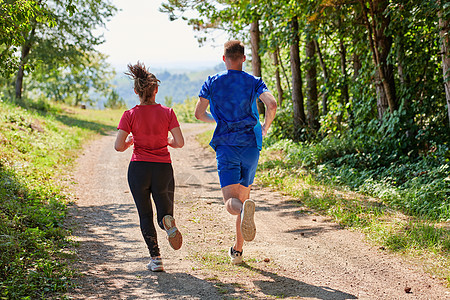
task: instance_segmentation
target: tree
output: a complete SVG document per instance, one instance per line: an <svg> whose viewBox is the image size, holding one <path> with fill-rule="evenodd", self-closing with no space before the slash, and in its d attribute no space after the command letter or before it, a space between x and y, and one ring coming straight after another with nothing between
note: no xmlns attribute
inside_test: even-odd
<svg viewBox="0 0 450 300"><path fill-rule="evenodd" d="M262 76L261 67L261 59L259 54L260 44L260 38L259 23L256 15L255 18L252 22L250 26L250 39L252 55L252 72L254 76L260 77ZM263 103L258 99L257 104L258 110L260 114L265 115L265 107Z"/></svg>
<svg viewBox="0 0 450 300"><path fill-rule="evenodd" d="M283 98L284 94L281 82L280 69L280 64L279 55L280 51L278 46L272 54L273 59L273 63L275 67L275 74L277 91L278 105L281 106L283 102Z"/></svg>
<svg viewBox="0 0 450 300"><path fill-rule="evenodd" d="M450 44L449 29L450 23L449 18L450 15L447 11L447 15L442 8L439 11L439 22L441 42L442 65L443 73L443 80L446 97L447 107L448 111L449 123L450 125Z"/></svg>
<svg viewBox="0 0 450 300"><path fill-rule="evenodd" d="M31 75L31 83L30 88L37 93L41 92L49 99L59 102L64 102L76 106L82 104L93 104L97 97L108 98L114 97L114 88L111 83L115 73L106 61L107 56L94 52L86 53L82 56L78 56L76 61L72 60L70 64L63 66L42 64L38 66ZM118 99L113 99L110 101L115 101Z"/></svg>
<svg viewBox="0 0 450 300"><path fill-rule="evenodd" d="M51 26L53 21L48 17L45 7L41 5L41 1L30 0L12 1L7 1L7 2L0 0L1 5L0 8L0 75L7 77L17 69L18 65L18 58L15 54L20 46L24 43L24 37L22 32L30 31L30 29L34 20L39 19Z"/></svg>
<svg viewBox="0 0 450 300"><path fill-rule="evenodd" d="M347 71L347 52L344 40L343 24L342 18L343 18L342 14L342 10L339 8L337 12L338 16L337 15L338 20L337 24L339 36L339 50L341 73L341 84L340 82L341 90L341 95L340 99L341 109L340 113L339 113L337 121L338 125L341 125L344 113L345 113L347 105L349 102L348 76Z"/></svg>
<svg viewBox="0 0 450 300"><path fill-rule="evenodd" d="M386 0L359 0L362 10L363 19L368 32L369 45L373 56L373 61L376 68L375 82L376 86L379 117L380 121L382 119L387 109L389 109L392 114L397 108L397 102L395 90L395 85L393 67L392 63L388 62L388 57L390 53L392 44L392 37L385 34L390 24L390 19L386 14L386 10L390 1Z"/></svg>
<svg viewBox="0 0 450 300"><path fill-rule="evenodd" d="M94 29L105 24L106 19L112 16L116 12L116 8L108 1L84 0L80 0L76 2L77 7L73 7L72 0L52 0L45 4L39 2L39 5L47 7L48 16L52 21L53 26L49 26L48 22L44 22L40 16L33 16L30 21L30 26L25 27L21 32L22 38L20 59L16 77L15 92L17 98L22 98L23 82L26 66L40 60L48 64L65 65L79 61L77 57L82 56L86 53L94 51L94 46L101 44L103 41L101 37L94 35Z"/></svg>
<svg viewBox="0 0 450 300"><path fill-rule="evenodd" d="M315 50L315 44L314 40L310 34L307 34L305 51L306 49L306 81L307 89L306 87L307 105L307 122L310 129L317 131L320 125L319 122L318 93L317 92L317 66Z"/></svg>
<svg viewBox="0 0 450 300"><path fill-rule="evenodd" d="M291 21L291 26L292 42L290 46L290 56L292 79L292 92L293 114L293 120L294 128L298 129L306 125L306 120L304 106L303 101L304 101L302 89L302 85L301 66L299 48L299 30L298 17L294 16Z"/></svg>
<svg viewBox="0 0 450 300"><path fill-rule="evenodd" d="M315 45L319 60L322 70L323 74L324 86L322 90L322 113L323 115L327 115L328 111L328 92L329 86L328 88L329 82L329 78L328 69L321 52L320 44L319 44L318 40L314 40Z"/></svg>
<svg viewBox="0 0 450 300"><path fill-rule="evenodd" d="M104 104L105 109L106 108L115 109L125 109L126 107L126 105L124 99L120 97L116 90L112 90L109 95L108 94L107 100Z"/></svg>

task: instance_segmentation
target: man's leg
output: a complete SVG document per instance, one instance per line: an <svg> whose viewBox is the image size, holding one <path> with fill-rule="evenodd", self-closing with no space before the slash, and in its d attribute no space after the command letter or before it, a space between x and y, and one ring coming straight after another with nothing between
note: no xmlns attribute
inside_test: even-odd
<svg viewBox="0 0 450 300"><path fill-rule="evenodd" d="M232 184L222 188L223 197L226 209L231 214L237 216L236 221L236 242L233 248L238 251L242 251L244 241L241 230L241 218L240 214L243 206L243 202L248 199L250 194L251 186L246 187L240 184Z"/></svg>

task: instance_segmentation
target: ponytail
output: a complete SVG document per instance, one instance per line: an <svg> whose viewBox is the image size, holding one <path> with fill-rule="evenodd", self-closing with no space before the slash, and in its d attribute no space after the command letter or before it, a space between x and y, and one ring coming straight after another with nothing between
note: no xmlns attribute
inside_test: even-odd
<svg viewBox="0 0 450 300"><path fill-rule="evenodd" d="M153 96L156 89L159 85L160 80L157 79L155 75L149 72L146 68L144 64L138 61L136 65L127 64L128 70L125 74L132 78L134 81L134 88L137 93L139 97L143 102L147 102L147 100Z"/></svg>

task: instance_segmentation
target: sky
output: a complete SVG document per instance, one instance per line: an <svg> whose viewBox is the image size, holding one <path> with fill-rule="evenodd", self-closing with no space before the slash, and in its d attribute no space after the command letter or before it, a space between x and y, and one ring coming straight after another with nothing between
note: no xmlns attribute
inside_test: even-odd
<svg viewBox="0 0 450 300"><path fill-rule="evenodd" d="M222 62L223 44L227 38L225 33L218 32L214 33L215 41L206 42L205 46L199 47L194 31L184 20L170 21L168 15L158 11L163 1L157 0L112 0L112 2L119 10L115 16L106 24L106 28L99 31L104 34L106 42L96 48L101 52L110 56L108 60L116 69L125 69L128 63L135 63L139 60L145 63L146 67L164 69L195 69L216 66Z"/></svg>

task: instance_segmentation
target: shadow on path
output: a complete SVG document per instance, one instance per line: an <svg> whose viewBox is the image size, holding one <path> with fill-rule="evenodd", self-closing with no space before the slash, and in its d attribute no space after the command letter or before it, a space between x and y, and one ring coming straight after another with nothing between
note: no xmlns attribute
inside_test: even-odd
<svg viewBox="0 0 450 300"><path fill-rule="evenodd" d="M299 297L329 300L359 299L355 296L341 291L326 287L312 285L290 278L278 275L278 274L253 267L243 262L242 266L252 271L260 274L266 276L269 280L260 280L252 282L266 295L269 296L285 298L286 297Z"/></svg>

